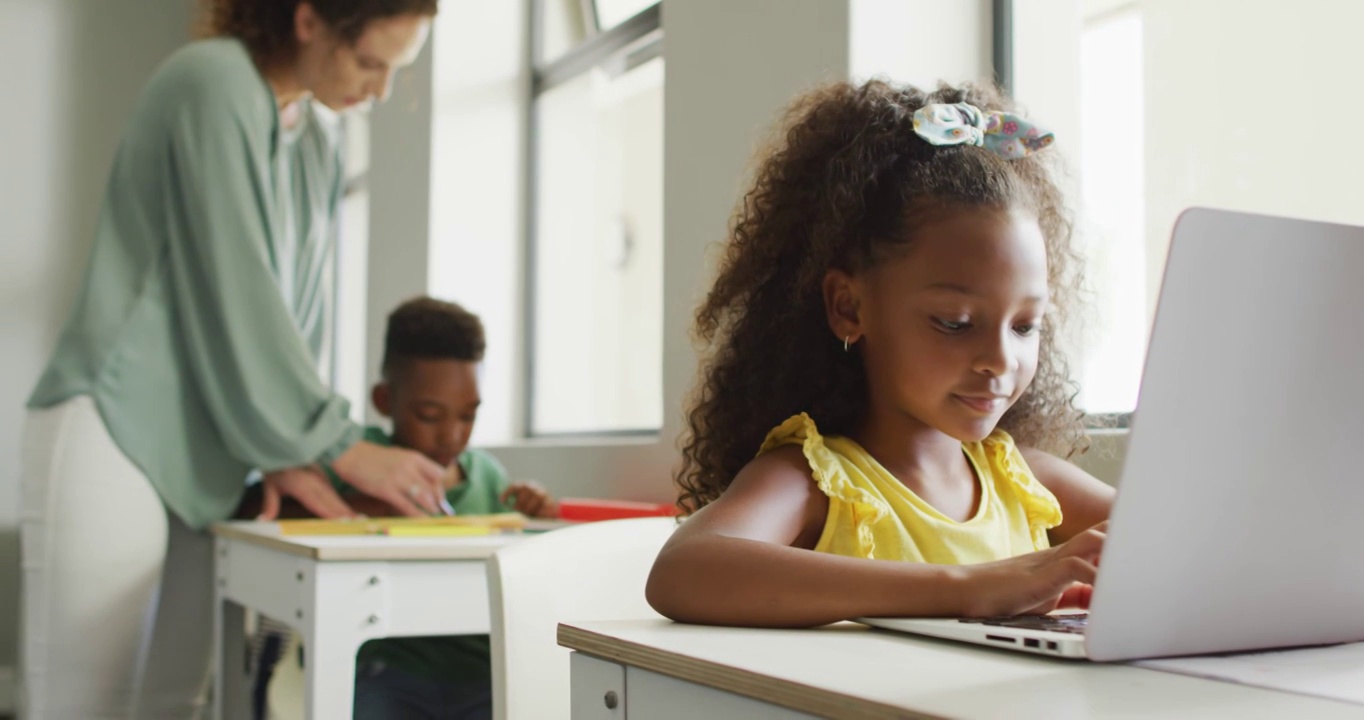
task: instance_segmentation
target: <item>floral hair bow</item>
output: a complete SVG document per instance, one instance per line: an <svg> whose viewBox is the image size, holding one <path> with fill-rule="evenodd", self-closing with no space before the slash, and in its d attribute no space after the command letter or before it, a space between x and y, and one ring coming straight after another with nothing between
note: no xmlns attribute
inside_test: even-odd
<svg viewBox="0 0 1364 720"><path fill-rule="evenodd" d="M1025 156L1049 146L1054 140L1053 133L1038 127L1018 115L997 111L984 111L968 103L926 105L914 113L913 122L915 133L934 146L969 144L983 147L1004 158L1011 159Z"/></svg>

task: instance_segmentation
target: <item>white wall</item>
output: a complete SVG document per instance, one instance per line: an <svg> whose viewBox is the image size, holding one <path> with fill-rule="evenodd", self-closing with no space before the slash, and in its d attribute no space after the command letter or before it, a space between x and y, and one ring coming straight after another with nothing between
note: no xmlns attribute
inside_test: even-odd
<svg viewBox="0 0 1364 720"><path fill-rule="evenodd" d="M99 202L120 130L143 83L160 60L189 37L194 0L0 0L0 67L8 68L0 126L0 297L0 337L4 337L0 361L0 668L14 665L17 621L19 454L24 402L54 345L83 273ZM0 671L0 713L6 708L9 690Z"/></svg>
<svg viewBox="0 0 1364 720"><path fill-rule="evenodd" d="M1092 475L1110 485L1117 486L1126 457L1127 442L1129 434L1126 429L1104 429L1089 431L1090 446L1085 454L1072 458L1072 462Z"/></svg>
<svg viewBox="0 0 1364 720"><path fill-rule="evenodd" d="M369 119L371 130L368 178L369 208L367 300L368 374L371 381L378 377L387 315L404 300L426 292L430 260L431 166L433 53L428 42L415 62L398 75L389 100L374 109ZM366 394L351 401L366 405L368 416L374 415Z"/></svg>
<svg viewBox="0 0 1364 720"><path fill-rule="evenodd" d="M1242 0L1230 15L1220 3L1140 0L1145 29L1146 157L1147 234L1153 259L1149 266L1151 288L1157 288L1173 221L1184 207L1201 205L1364 225L1358 169L1364 162L1364 145L1356 140L1352 119L1364 116L1364 97L1357 92L1358 75L1349 60L1364 22L1364 4L1347 0Z"/></svg>
<svg viewBox="0 0 1364 720"><path fill-rule="evenodd" d="M1132 10L1140 13L1143 31L1144 191L1145 294L1148 318L1157 298L1171 229L1179 213L1188 206L1201 205L1364 225L1364 207L1359 204L1355 169L1364 159L1364 146L1350 141L1347 119L1364 112L1364 100L1351 91L1356 78L1341 52L1357 43L1357 29L1364 20L1364 5L1346 0L1306 0L1291 4L1268 0L1239 1L1230 15L1225 3L1172 0L1019 0L1015 5L1016 95L1039 116L1062 128L1071 126L1077 142L1057 142L1063 150L1078 147L1078 23ZM1126 433L1103 433L1095 441L1114 450L1082 460L1107 479L1116 479Z"/></svg>
<svg viewBox="0 0 1364 720"><path fill-rule="evenodd" d="M1015 4L1015 94L1036 116L1045 118L1059 133L1058 148L1072 157L1080 144L1080 31L1083 21L1133 9L1142 16L1144 40L1146 255L1147 297L1153 310L1171 230L1179 212L1195 204L1364 225L1364 207L1357 202L1352 167L1364 160L1364 145L1342 141L1339 118L1357 117L1364 108L1364 99L1349 90L1356 78L1340 53L1357 42L1357 28L1364 19L1364 5L1348 0L1305 0L1290 5L1274 0L1239 1L1231 15L1223 2L1184 2L1180 0L1017 0ZM1298 115L1294 102L1312 108Z"/></svg>

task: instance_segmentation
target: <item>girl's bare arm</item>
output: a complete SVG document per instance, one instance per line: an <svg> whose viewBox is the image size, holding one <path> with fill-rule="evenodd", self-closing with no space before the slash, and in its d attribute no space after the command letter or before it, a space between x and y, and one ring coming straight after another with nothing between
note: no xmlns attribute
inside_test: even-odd
<svg viewBox="0 0 1364 720"><path fill-rule="evenodd" d="M1039 450L1028 448L1019 449L1037 479L1054 494L1062 507L1063 523L1048 533L1053 544L1064 543L1079 533L1108 520L1116 493L1115 489L1071 463Z"/></svg>
<svg viewBox="0 0 1364 720"><path fill-rule="evenodd" d="M1093 559L1102 543L1102 533L1091 534L1068 546L1005 561L974 566L950 566L850 558L812 551L824 524L829 500L816 488L799 448L786 448L769 453L749 464L720 498L686 520L659 554L645 589L650 604L663 615L679 621L708 624L779 627L813 626L861 616L934 616L1010 614L1055 602L1073 582L1093 582Z"/></svg>

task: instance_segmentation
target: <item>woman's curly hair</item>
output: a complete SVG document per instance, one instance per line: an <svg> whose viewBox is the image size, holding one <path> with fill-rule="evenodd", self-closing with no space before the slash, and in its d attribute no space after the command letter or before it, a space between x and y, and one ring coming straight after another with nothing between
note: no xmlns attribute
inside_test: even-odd
<svg viewBox="0 0 1364 720"><path fill-rule="evenodd" d="M865 372L858 353L846 353L827 325L821 282L831 268L857 274L899 253L934 211L959 208L1020 208L1035 215L1045 239L1052 307L1041 330L1038 372L1025 393L999 423L1019 441L1069 456L1085 448L1081 413L1073 406L1074 387L1056 340L1080 286L1079 258L1071 246L1071 225L1046 152L1008 161L978 146L932 146L913 132L913 112L927 104L965 102L988 110L1012 110L1012 104L992 87L941 85L934 93L875 80L859 85L843 82L825 86L798 99L789 109L773 148L757 168L754 184L737 208L717 279L696 315L695 335L703 353L699 383L692 395L678 479L680 511L690 514L717 498L754 456L769 430L790 416L806 411L828 435L848 435L868 406Z"/></svg>
<svg viewBox="0 0 1364 720"><path fill-rule="evenodd" d="M295 50L294 29L295 12L302 0L200 0L200 13L197 34L202 37L232 36L241 40L255 58L272 61L288 57ZM320 17L347 43L354 43L372 20L411 14L434 16L437 12L439 0L307 0Z"/></svg>

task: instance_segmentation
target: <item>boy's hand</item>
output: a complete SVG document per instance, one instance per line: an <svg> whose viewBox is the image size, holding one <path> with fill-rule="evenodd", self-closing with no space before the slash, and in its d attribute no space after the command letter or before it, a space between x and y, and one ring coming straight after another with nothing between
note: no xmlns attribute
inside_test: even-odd
<svg viewBox="0 0 1364 720"><path fill-rule="evenodd" d="M558 518L558 503L544 487L535 481L512 482L500 496L500 500L505 506L511 497L515 497L514 510L530 517L549 518Z"/></svg>
<svg viewBox="0 0 1364 720"><path fill-rule="evenodd" d="M281 499L286 496L295 498L305 508L318 517L332 519L356 517L356 513L341 497L323 475L314 468L294 468L264 474L262 508L256 520L267 521L276 519L280 511Z"/></svg>

